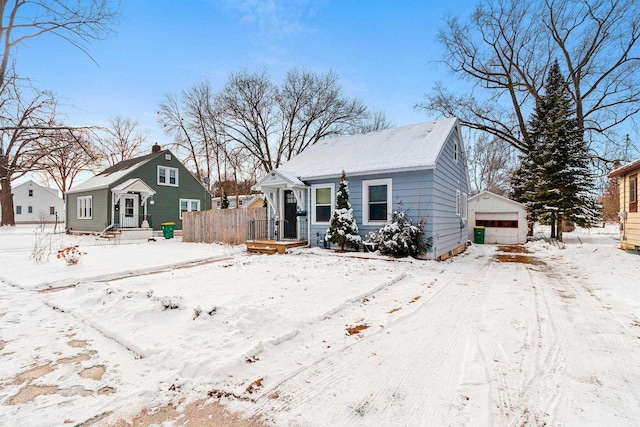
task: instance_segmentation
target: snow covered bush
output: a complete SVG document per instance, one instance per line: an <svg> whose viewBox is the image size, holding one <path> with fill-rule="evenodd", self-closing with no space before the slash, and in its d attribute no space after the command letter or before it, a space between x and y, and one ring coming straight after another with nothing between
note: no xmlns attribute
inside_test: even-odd
<svg viewBox="0 0 640 427"><path fill-rule="evenodd" d="M57 255L57 259L64 259L68 265L74 265L79 262L82 255L86 255L86 252L83 252L78 249L78 244L73 246L67 247L63 249L58 250Z"/></svg>
<svg viewBox="0 0 640 427"><path fill-rule="evenodd" d="M423 234L424 224L422 220L416 225L413 224L410 218L404 210L396 210L393 214L391 223L384 226L377 233L368 233L368 241L377 244L380 254L398 257L406 257L408 256L417 257L425 253L431 246L431 239L425 240Z"/></svg>
<svg viewBox="0 0 640 427"><path fill-rule="evenodd" d="M336 195L336 205L331 217L330 224L325 236L326 241L338 244L343 252L346 244L357 249L362 241L358 233L358 228L353 215L353 211L349 199L349 194L348 183L344 170L342 173L339 190Z"/></svg>
<svg viewBox="0 0 640 427"><path fill-rule="evenodd" d="M181 297L164 297L160 298L160 303L161 303L163 307L163 311L168 310L182 309L182 305L180 302Z"/></svg>

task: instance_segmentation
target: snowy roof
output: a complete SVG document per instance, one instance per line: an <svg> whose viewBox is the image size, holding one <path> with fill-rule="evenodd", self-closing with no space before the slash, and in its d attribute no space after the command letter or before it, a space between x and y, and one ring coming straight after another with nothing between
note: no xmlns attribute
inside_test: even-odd
<svg viewBox="0 0 640 427"><path fill-rule="evenodd" d="M305 187L305 184L297 177L295 173L287 170L277 169L270 172L259 181L251 189L257 191L262 191L266 188L275 186L276 187L285 186L288 188Z"/></svg>
<svg viewBox="0 0 640 427"><path fill-rule="evenodd" d="M482 191L482 192L471 197L469 197L469 203L476 199L487 197L492 197L517 206L522 209L526 210L526 209L525 205L514 200L508 198L489 191Z"/></svg>
<svg viewBox="0 0 640 427"><path fill-rule="evenodd" d="M67 192L68 194L77 192L107 188L112 184L116 182L134 170L151 160L162 154L169 152L169 150L162 151L142 156L120 162L106 169L99 174L76 186Z"/></svg>
<svg viewBox="0 0 640 427"><path fill-rule="evenodd" d="M640 159L638 159L626 165L620 167L614 170L608 174L608 177L611 178L618 177L624 175L628 172L636 169L640 169Z"/></svg>
<svg viewBox="0 0 640 427"><path fill-rule="evenodd" d="M343 170L349 175L355 175L434 168L440 152L449 135L454 130L457 123L456 117L441 120L388 129L370 133L322 139L277 169L282 174L292 174L303 180L340 176Z"/></svg>
<svg viewBox="0 0 640 427"><path fill-rule="evenodd" d="M13 190L16 191L20 188L24 186L32 186L34 185L41 188L46 191L59 198L59 191L56 189L41 185L32 180L28 180L28 181L18 184L13 187Z"/></svg>
<svg viewBox="0 0 640 427"><path fill-rule="evenodd" d="M156 194L156 191L149 187L144 181L139 178L132 178L125 181L114 187L113 186L112 192L117 193L121 193L129 191L133 191L146 194L152 195Z"/></svg>

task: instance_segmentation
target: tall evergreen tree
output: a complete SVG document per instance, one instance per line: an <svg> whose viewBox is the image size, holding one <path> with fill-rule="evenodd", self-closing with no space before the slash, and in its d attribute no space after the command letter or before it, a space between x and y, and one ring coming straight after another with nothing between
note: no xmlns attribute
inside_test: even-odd
<svg viewBox="0 0 640 427"><path fill-rule="evenodd" d="M552 237L561 238L561 220L565 219L581 226L590 226L598 219L598 210L593 193L593 177L589 167L589 159L588 148L583 136L583 130L578 126L573 101L568 91L557 60L550 68L545 85L545 94L538 103L529 124L533 144L530 150L522 160L520 168L514 176L512 183L514 188L513 194L516 199L526 204L533 220L546 219L552 224Z"/></svg>
<svg viewBox="0 0 640 427"><path fill-rule="evenodd" d="M361 242L361 238L358 233L358 228L355 220L353 216L353 211L349 199L349 195L348 182L344 170L342 173L339 190L336 195L336 205L331 218L329 227L326 233L325 239L330 242L340 245L340 250L344 251L346 243L351 246L357 248Z"/></svg>

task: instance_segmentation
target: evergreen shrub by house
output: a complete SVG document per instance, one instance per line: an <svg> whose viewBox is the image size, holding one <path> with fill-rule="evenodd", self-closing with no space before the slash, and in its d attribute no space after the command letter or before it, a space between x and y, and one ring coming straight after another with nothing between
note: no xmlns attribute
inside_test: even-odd
<svg viewBox="0 0 640 427"><path fill-rule="evenodd" d="M353 216L353 211L349 199L349 194L348 183L344 170L342 173L339 190L336 195L336 205L331 218L329 227L324 238L329 242L338 244L343 252L347 244L357 250L362 240L358 233L358 228L355 220Z"/></svg>
<svg viewBox="0 0 640 427"><path fill-rule="evenodd" d="M411 219L404 210L396 210L393 214L391 223L384 226L377 232L373 233L369 233L368 238L369 242L375 243L378 247L379 252L384 255L399 257L418 257L426 252L431 246L431 239L425 240L423 235L424 227L424 222L420 221L417 225L413 224Z"/></svg>

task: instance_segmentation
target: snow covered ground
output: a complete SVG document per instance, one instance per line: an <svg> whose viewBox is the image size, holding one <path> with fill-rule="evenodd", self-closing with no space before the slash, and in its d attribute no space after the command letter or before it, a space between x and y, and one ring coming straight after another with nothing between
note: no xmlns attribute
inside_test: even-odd
<svg viewBox="0 0 640 427"><path fill-rule="evenodd" d="M260 419L265 425L288 426L359 425L363 426L500 425L633 426L640 420L640 272L640 255L617 249L617 226L565 233L566 243L560 247L539 239L517 249L475 244L461 255L444 262L399 260L363 253L340 254L320 249L296 249L285 255L247 255L243 247L183 243L178 239L98 245L94 237L52 236L50 257L34 263L34 241L41 241L29 227L0 228L0 422L10 426L113 425L146 409L157 409L171 402L179 412L155 423L166 425L185 425L191 420L184 410L192 401L216 401L245 418ZM57 248L77 246L83 254L76 266L56 258Z"/></svg>

